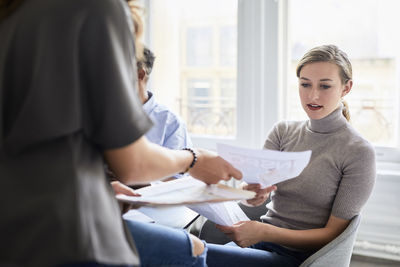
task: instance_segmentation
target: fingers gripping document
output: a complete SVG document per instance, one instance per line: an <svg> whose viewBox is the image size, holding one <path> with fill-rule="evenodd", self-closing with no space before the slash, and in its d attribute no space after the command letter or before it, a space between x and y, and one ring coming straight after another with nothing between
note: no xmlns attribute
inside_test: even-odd
<svg viewBox="0 0 400 267"><path fill-rule="evenodd" d="M311 151L293 152L285 152L270 150L262 150L242 148L223 144L217 144L217 151L219 155L238 169L243 173L243 181L249 184L254 183L259 183L263 187L271 186L280 182L297 177L307 165L311 156Z"/></svg>

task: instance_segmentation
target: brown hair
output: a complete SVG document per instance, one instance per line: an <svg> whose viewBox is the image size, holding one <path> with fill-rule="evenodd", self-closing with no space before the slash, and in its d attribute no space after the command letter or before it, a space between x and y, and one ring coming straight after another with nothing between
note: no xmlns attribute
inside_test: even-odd
<svg viewBox="0 0 400 267"><path fill-rule="evenodd" d="M341 79L342 84L346 84L350 80L352 80L352 66L350 62L346 53L340 50L337 46L333 45L323 45L314 48L308 51L300 60L298 64L296 69L296 73L297 77L300 77L300 73L302 68L307 64L317 62L329 62L334 64L338 66L340 70L339 75ZM348 105L346 101L342 100L344 107L342 112L344 117L350 122L350 114Z"/></svg>
<svg viewBox="0 0 400 267"><path fill-rule="evenodd" d="M16 8L22 1L23 0L0 0L0 20L3 19L12 13Z"/></svg>

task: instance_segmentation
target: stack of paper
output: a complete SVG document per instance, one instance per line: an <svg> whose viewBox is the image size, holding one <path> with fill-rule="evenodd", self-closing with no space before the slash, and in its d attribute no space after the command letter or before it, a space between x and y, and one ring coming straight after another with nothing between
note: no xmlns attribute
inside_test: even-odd
<svg viewBox="0 0 400 267"><path fill-rule="evenodd" d="M249 219L239 206L236 201L227 201L229 202L211 203L193 204L186 206L193 210L215 223L221 225L230 226L238 222L243 221L249 221Z"/></svg>
<svg viewBox="0 0 400 267"><path fill-rule="evenodd" d="M118 200L126 202L140 206L145 205L180 205L209 202L216 202L236 200L249 199L254 197L255 193L250 191L233 188L222 184L208 185L201 181L188 176L183 178L146 187L136 190L142 196L129 196L120 194L116 196Z"/></svg>
<svg viewBox="0 0 400 267"><path fill-rule="evenodd" d="M128 213L123 214L123 218L126 219L130 220L130 219L138 221L151 223L155 223L155 220L144 213L140 211L135 209L132 209L127 212Z"/></svg>

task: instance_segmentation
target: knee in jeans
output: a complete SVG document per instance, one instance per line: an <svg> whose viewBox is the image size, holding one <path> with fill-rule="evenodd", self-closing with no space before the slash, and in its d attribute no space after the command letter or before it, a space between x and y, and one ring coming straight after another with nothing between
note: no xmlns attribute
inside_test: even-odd
<svg viewBox="0 0 400 267"><path fill-rule="evenodd" d="M204 245L202 241L200 239L193 235L190 235L190 236L192 243L192 255L195 257L201 255L204 251Z"/></svg>

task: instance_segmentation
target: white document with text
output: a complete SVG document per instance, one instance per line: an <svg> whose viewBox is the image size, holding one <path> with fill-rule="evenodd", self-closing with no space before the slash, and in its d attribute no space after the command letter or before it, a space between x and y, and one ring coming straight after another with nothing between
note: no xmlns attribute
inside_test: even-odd
<svg viewBox="0 0 400 267"><path fill-rule="evenodd" d="M182 205L198 203L227 201L236 200L250 199L255 196L255 192L240 189L227 186L228 185L218 184L208 185L201 181L188 176L182 178L145 187L144 187L134 191L138 193L142 196L129 196L121 194L116 195L116 198L121 201L133 204L138 206L149 205Z"/></svg>
<svg viewBox="0 0 400 267"><path fill-rule="evenodd" d="M293 152L284 152L272 150L262 150L243 148L222 144L217 144L217 151L220 156L229 162L243 173L243 181L249 184L254 183L258 183L265 187L273 185L278 183L298 176L308 164L311 156L311 151Z"/></svg>
<svg viewBox="0 0 400 267"><path fill-rule="evenodd" d="M209 203L195 204L187 205L187 207L193 210L202 215L214 223L226 226L231 226L236 223L242 221L249 221L249 219L237 203L236 201L226 201L228 202Z"/></svg>

